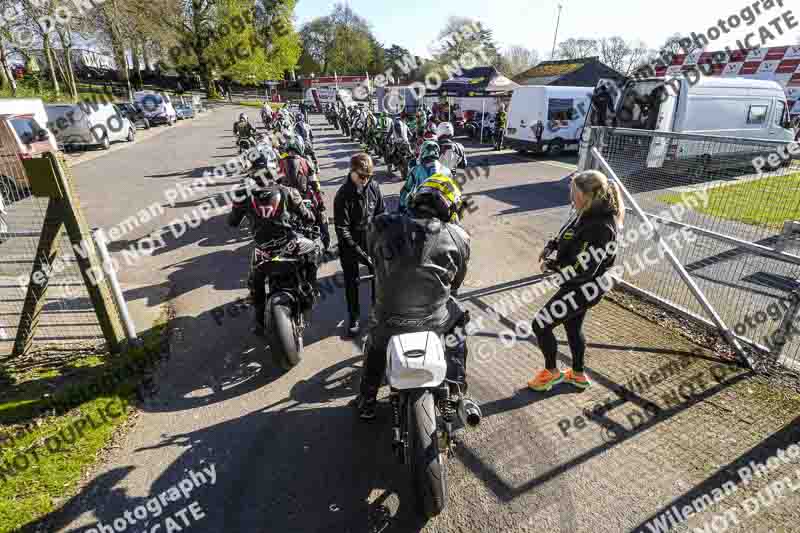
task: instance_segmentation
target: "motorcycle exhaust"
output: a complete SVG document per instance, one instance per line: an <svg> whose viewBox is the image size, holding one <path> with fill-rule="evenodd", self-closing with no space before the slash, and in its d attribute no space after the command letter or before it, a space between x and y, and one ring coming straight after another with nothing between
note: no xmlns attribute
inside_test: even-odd
<svg viewBox="0 0 800 533"><path fill-rule="evenodd" d="M462 398L459 402L457 412L460 419L465 426L475 427L479 425L482 417L482 413L478 404L469 398Z"/></svg>

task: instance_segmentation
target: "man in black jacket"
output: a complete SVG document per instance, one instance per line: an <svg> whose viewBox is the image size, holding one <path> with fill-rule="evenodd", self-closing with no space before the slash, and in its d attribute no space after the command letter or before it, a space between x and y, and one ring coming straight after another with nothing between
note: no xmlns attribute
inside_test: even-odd
<svg viewBox="0 0 800 533"><path fill-rule="evenodd" d="M374 419L377 393L386 368L386 354L388 342L393 335L423 331L434 331L452 339L458 337L457 343L448 343L445 352L447 363L447 379L452 384L454 396L466 393L466 371L467 345L464 336L468 315L454 297L465 279L470 255L470 236L456 221L461 202L458 187L449 176L435 174L423 183L411 200L408 215L386 214L376 217L369 229L368 250L375 263L375 301L370 317L369 336L365 349L366 357L358 401L359 417L365 420Z"/></svg>
<svg viewBox="0 0 800 533"><path fill-rule="evenodd" d="M366 241L367 228L373 217L385 211L383 197L378 185L372 178L374 166L370 156L365 153L358 153L351 158L351 167L347 180L337 192L334 202L334 222L339 244L340 259L343 271L349 318L348 330L351 335L356 335L360 328L360 307L358 286L359 282L359 267L362 263L369 268L370 272L374 272L373 263L367 252Z"/></svg>

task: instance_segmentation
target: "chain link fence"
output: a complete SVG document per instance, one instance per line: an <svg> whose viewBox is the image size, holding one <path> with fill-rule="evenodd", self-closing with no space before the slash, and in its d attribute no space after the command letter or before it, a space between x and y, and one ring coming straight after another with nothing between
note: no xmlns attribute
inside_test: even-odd
<svg viewBox="0 0 800 533"><path fill-rule="evenodd" d="M625 270L623 281L642 294L685 315L713 324L710 308L716 312L734 336L775 356L782 365L800 369L800 334L792 334L798 305L791 305L800 289L800 221L800 182L800 166L787 155L785 142L725 138L624 129L593 128L584 134L579 169L602 168L601 162L591 152L596 149L671 247L680 263L702 293L699 299L677 268L661 255L657 261L651 261L659 247L652 238L623 239L620 261ZM639 229L644 221L627 205L624 235ZM773 168L766 164L763 174L755 170L770 156L780 164Z"/></svg>
<svg viewBox="0 0 800 533"><path fill-rule="evenodd" d="M10 129L0 127L0 193L3 197L0 212L0 358L12 354L20 323L36 324L32 347L40 348L53 345L61 349L93 347L104 342L104 336L77 263L74 250L66 231L61 231L53 245L54 254L42 254L43 267L41 275L49 274L45 302L37 316L23 311L48 207L48 198L39 198L31 195L28 177L15 149L16 142Z"/></svg>

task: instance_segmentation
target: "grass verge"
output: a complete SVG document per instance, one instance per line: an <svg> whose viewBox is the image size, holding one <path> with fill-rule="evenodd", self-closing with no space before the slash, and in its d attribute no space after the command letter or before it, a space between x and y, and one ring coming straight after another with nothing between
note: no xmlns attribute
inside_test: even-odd
<svg viewBox="0 0 800 533"><path fill-rule="evenodd" d="M263 101L241 101L236 104L240 105L259 108L263 107ZM286 103L280 103L270 102L270 106L272 107L273 111L275 111L283 107Z"/></svg>
<svg viewBox="0 0 800 533"><path fill-rule="evenodd" d="M162 319L144 335L144 345L120 355L97 353L68 356L60 359L49 354L18 364L13 360L7 361L17 366L4 370L4 381L0 388L0 533L11 532L54 511L78 490L82 477L95 463L103 450L109 445L117 430L131 415L139 386L147 372L160 357L165 339L166 320Z"/></svg>
<svg viewBox="0 0 800 533"><path fill-rule="evenodd" d="M718 186L708 189L709 199L706 207L699 206L694 209L700 213L754 225L781 228L786 220L800 220L800 172L787 175L766 177L759 179L735 184ZM682 193L666 193L658 197L659 201L671 204L683 203Z"/></svg>

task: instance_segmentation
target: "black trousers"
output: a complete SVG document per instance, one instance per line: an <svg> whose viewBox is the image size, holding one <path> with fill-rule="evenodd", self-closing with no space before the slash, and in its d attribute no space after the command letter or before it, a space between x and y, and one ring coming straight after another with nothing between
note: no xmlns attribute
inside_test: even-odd
<svg viewBox="0 0 800 533"><path fill-rule="evenodd" d="M359 293L359 269L361 264L367 265L360 256L351 250L344 248L340 248L340 262L342 267L345 289L345 294L348 312L348 316L351 322L359 319L361 315Z"/></svg>
<svg viewBox="0 0 800 533"><path fill-rule="evenodd" d="M553 331L556 326L563 325L565 329L572 356L572 369L577 372L584 372L585 338L583 331L583 325L585 317L589 309L601 301L604 294L602 291L590 298L579 288L567 288L561 287L533 318L532 329L537 338L538 345L545 358L545 366L549 369L556 368L558 351L556 338ZM589 296L593 296L590 291Z"/></svg>
<svg viewBox="0 0 800 533"><path fill-rule="evenodd" d="M390 327L380 323L371 325L364 353L365 357L363 374L361 379L360 390L362 396L372 399L376 397L386 370L387 360L387 349L390 338L395 335L423 331L434 331L445 336L445 356L447 360L447 380L459 384L462 392L466 392L466 378L468 350L465 328L469 320L469 313L462 310L460 305L452 298L447 305L451 318L446 323L439 327L424 326L411 328Z"/></svg>
<svg viewBox="0 0 800 533"><path fill-rule="evenodd" d="M502 148L503 143L505 134L505 129L499 129L495 134L495 149L497 150L501 150Z"/></svg>

